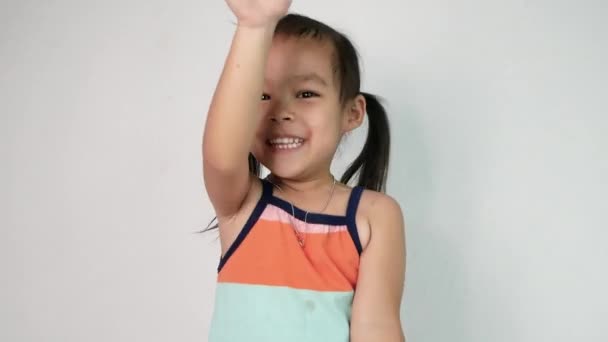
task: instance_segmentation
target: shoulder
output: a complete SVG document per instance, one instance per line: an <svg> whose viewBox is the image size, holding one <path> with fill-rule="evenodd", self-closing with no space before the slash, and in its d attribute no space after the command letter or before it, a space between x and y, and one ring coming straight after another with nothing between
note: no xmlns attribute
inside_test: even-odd
<svg viewBox="0 0 608 342"><path fill-rule="evenodd" d="M366 218L371 224L375 222L396 223L404 222L404 215L400 204L395 198L387 194L367 189L362 192L361 205L364 209Z"/></svg>
<svg viewBox="0 0 608 342"><path fill-rule="evenodd" d="M366 246L372 241L374 236L383 236L375 241L393 238L404 238L405 230L405 217L401 206L395 198L387 194L379 192L373 190L365 189L361 196L359 207L358 224L366 228L363 233L364 237L361 242L363 246Z"/></svg>

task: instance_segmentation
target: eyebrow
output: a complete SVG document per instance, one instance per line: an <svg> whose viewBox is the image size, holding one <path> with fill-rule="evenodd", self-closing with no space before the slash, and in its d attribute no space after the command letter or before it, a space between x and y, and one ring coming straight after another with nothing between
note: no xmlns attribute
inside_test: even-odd
<svg viewBox="0 0 608 342"><path fill-rule="evenodd" d="M289 79L291 81L302 81L300 82L307 81L311 81L319 83L325 86L328 86L328 82L325 79L314 72L309 73L305 74L291 76Z"/></svg>

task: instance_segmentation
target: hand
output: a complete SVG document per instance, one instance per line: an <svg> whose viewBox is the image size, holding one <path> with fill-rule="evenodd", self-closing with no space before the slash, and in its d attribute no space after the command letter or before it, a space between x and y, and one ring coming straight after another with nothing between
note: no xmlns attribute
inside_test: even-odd
<svg viewBox="0 0 608 342"><path fill-rule="evenodd" d="M250 27L263 27L275 23L286 14L291 4L292 0L226 0L226 2L237 18L240 25Z"/></svg>

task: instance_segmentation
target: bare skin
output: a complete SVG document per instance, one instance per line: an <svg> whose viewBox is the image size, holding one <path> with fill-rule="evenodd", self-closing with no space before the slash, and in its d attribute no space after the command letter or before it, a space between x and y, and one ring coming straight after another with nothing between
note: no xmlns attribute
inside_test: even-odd
<svg viewBox="0 0 608 342"><path fill-rule="evenodd" d="M273 194L307 211L318 212L327 199L333 182L329 167L343 135L361 126L366 112L365 97L359 95L343 104L339 100L339 85L333 75L331 67L332 45L318 41L274 36L274 29L278 21L289 9L291 0L225 0L239 21L224 68L210 106L204 130L202 148L205 187L218 217L222 256L234 241L254 208L262 193L262 183L248 171L248 153L253 153L260 162L271 170L273 179L284 190ZM388 195L366 189L361 198L356 220L363 249L360 259L359 276L352 307L351 342L384 341L405 341L400 322L400 306L404 284L406 251L404 218L399 204ZM337 184L334 194L324 214L345 215L351 188L344 184Z"/></svg>

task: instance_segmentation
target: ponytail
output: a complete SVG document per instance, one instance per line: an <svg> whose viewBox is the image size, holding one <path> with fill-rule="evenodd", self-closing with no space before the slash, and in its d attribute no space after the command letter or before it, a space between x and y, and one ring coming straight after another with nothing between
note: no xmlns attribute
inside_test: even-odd
<svg viewBox="0 0 608 342"><path fill-rule="evenodd" d="M260 177L261 173L261 168L260 163L255 157L252 153L249 153L248 159L249 163L249 172L254 175Z"/></svg>
<svg viewBox="0 0 608 342"><path fill-rule="evenodd" d="M341 182L345 184L358 172L358 184L366 188L380 192L386 192L386 183L389 163L390 143L390 133L388 117L384 108L377 96L367 93L362 92L367 104L368 124L368 131L367 138L361 153L349 166L341 178Z"/></svg>
<svg viewBox="0 0 608 342"><path fill-rule="evenodd" d="M340 100L343 105L346 99L351 99L359 94L363 95L367 104L367 114L369 127L365 144L360 154L349 166L339 181L346 185L354 176L358 174L358 185L368 189L380 192L386 192L386 183L389 164L390 141L389 122L384 108L376 96L368 93L360 92L360 72L357 51L347 36L321 22L305 16L291 13L281 18L275 29L274 35L280 34L288 37L305 38L311 38L330 41L334 48L333 62L337 70L340 87ZM249 172L260 177L261 171L261 165L251 152L248 157L248 164ZM217 228L218 224L212 225L217 218L210 222L206 229L200 232L211 230Z"/></svg>
<svg viewBox="0 0 608 342"><path fill-rule="evenodd" d="M357 185L361 185L365 188L381 192L385 192L389 162L390 142L390 134L388 117L384 108L379 101L377 96L367 93L360 93L365 97L368 119L368 131L367 138L361 153L349 166L339 181L346 185L357 172L359 176ZM260 177L261 171L260 162L250 153L248 158L250 174L251 173ZM216 216L205 229L196 232L200 233L218 228L218 224L212 225L217 218Z"/></svg>

